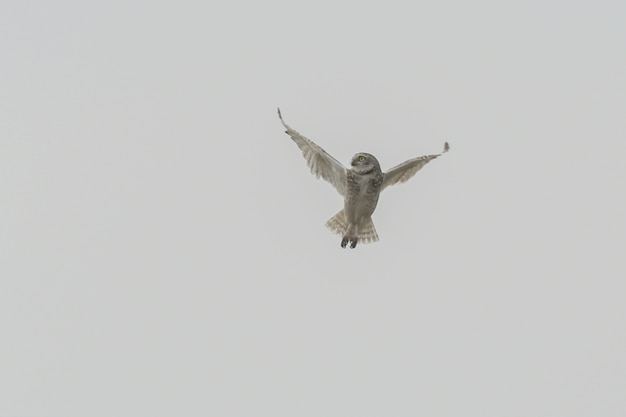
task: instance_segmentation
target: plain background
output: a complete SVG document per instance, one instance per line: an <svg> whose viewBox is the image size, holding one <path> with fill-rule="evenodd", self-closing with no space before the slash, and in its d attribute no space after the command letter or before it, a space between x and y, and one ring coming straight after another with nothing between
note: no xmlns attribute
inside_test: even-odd
<svg viewBox="0 0 626 417"><path fill-rule="evenodd" d="M85 2L63 0L52 2L3 2L0 13L0 416L273 416L626 416L626 207L624 182L626 178L626 4L622 1L567 1L297 2L133 1ZM381 242L344 251L323 223L343 205L333 187L311 176L298 148L283 131L275 112L279 105L287 122L346 164L358 150L375 154L385 169L415 156L439 152L447 139L452 151L423 168L410 182L385 190L374 218Z"/></svg>

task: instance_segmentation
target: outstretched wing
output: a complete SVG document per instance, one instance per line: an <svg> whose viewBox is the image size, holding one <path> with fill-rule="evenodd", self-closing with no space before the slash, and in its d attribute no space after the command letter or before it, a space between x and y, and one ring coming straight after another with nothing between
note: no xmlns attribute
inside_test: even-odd
<svg viewBox="0 0 626 417"><path fill-rule="evenodd" d="M422 167L432 160L438 157L449 150L449 144L445 142L443 151L439 154L421 156L407 161L392 168L384 173L384 177L382 185L381 191L391 185L405 182L415 175Z"/></svg>
<svg viewBox="0 0 626 417"><path fill-rule="evenodd" d="M283 125L287 130L285 131L299 147L302 151L304 157L311 171L317 178L321 177L333 185L343 197L346 193L346 168L339 162L330 155L319 146L287 125L282 118L280 110L278 108L278 115Z"/></svg>

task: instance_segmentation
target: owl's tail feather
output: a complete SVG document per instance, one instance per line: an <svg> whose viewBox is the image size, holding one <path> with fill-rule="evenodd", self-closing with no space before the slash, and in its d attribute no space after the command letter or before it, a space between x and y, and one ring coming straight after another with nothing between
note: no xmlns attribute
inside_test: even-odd
<svg viewBox="0 0 626 417"><path fill-rule="evenodd" d="M338 235L342 236L345 234L348 225L344 215L344 211L342 208L337 214L327 221L326 226L330 231Z"/></svg>
<svg viewBox="0 0 626 417"><path fill-rule="evenodd" d="M359 243L372 243L379 240L376 230L371 217L368 218L359 225L357 238ZM348 232L348 224L345 218L344 211L342 208L337 214L327 221L326 226L329 230L338 235L343 236Z"/></svg>
<svg viewBox="0 0 626 417"><path fill-rule="evenodd" d="M370 216L367 220L363 221L358 231L358 243L369 243L378 242L379 238L372 220Z"/></svg>

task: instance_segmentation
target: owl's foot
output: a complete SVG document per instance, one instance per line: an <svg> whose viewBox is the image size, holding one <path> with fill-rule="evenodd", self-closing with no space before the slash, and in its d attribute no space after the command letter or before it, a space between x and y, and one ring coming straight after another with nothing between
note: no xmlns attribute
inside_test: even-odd
<svg viewBox="0 0 626 417"><path fill-rule="evenodd" d="M349 242L350 244L350 248L355 248L357 244L357 238L352 238L344 237L341 242L341 247L344 248L346 247Z"/></svg>

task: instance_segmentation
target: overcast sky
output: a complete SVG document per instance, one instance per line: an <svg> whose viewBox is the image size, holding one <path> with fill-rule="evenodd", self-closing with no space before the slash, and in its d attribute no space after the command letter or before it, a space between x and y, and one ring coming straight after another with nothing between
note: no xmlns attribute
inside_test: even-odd
<svg viewBox="0 0 626 417"><path fill-rule="evenodd" d="M126 1L86 2L61 0L52 2L3 2L0 13L0 415L13 417L212 416L330 416L623 417L626 413L626 25L626 4L622 1L568 1L306 2ZM298 148L284 132L275 111L279 105L286 121L346 165L357 151L372 152L385 170L411 157L439 152L448 140L452 151L430 163L409 182L385 190L373 217L381 242L344 250L323 224L343 206L334 188L311 175Z"/></svg>

